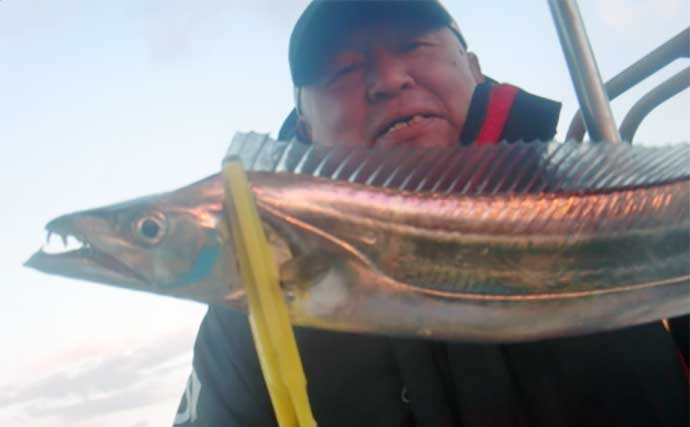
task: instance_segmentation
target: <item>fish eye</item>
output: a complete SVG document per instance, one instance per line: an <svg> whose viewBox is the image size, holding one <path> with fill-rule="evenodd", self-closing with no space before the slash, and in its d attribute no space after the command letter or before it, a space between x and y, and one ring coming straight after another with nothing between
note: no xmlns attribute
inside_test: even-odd
<svg viewBox="0 0 690 427"><path fill-rule="evenodd" d="M135 222L134 231L137 238L143 243L151 245L156 244L162 239L165 232L165 223L163 219L154 215L147 215L140 218Z"/></svg>

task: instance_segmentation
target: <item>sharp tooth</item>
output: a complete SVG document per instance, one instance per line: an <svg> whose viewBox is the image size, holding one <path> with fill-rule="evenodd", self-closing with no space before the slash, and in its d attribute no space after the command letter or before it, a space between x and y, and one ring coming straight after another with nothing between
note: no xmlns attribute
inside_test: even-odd
<svg viewBox="0 0 690 427"><path fill-rule="evenodd" d="M77 237L70 235L60 235L62 243L62 245L56 244L52 244L48 241L43 245L42 250L45 253L53 255L62 254L79 250L82 250L88 246L87 244L81 241Z"/></svg>
<svg viewBox="0 0 690 427"><path fill-rule="evenodd" d="M52 231L48 231L47 234L46 240L46 244L50 245L51 236L52 238L53 233Z"/></svg>

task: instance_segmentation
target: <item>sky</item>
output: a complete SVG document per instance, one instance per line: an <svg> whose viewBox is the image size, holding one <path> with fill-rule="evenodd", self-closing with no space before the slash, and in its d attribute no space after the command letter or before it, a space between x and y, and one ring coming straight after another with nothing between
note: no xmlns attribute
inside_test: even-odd
<svg viewBox="0 0 690 427"><path fill-rule="evenodd" d="M0 232L4 240L0 248L0 339L0 425L8 427L46 426L147 427L171 425L190 370L194 337L206 309L205 305L51 276L21 267L23 262L43 244L45 223L60 214L174 189L219 171L224 151L236 131L276 132L292 105L292 92L287 63L287 46L290 32L306 0L201 0L92 1L0 0L0 146L4 158L0 173ZM531 92L564 102L557 139L563 139L577 102L546 1L445 0L445 5L458 22L485 73L498 80L517 84ZM606 80L682 30L690 21L690 0L580 0L580 6L602 76ZM650 145L689 141L690 94L686 90L651 113L638 132L636 140ZM618 124L640 96L687 65L687 61L677 61L611 103Z"/></svg>

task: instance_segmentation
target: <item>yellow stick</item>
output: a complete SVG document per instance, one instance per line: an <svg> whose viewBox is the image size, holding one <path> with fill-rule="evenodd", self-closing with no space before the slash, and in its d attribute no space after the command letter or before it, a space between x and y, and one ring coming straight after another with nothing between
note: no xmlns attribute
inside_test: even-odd
<svg viewBox="0 0 690 427"><path fill-rule="evenodd" d="M226 199L226 220L230 224L236 252L248 299L252 331L261 366L280 427L312 427L316 426L311 410L306 389L306 379L285 304L279 286L278 273L272 259L272 254L263 230L244 171L239 161L231 160L224 164L223 171Z"/></svg>

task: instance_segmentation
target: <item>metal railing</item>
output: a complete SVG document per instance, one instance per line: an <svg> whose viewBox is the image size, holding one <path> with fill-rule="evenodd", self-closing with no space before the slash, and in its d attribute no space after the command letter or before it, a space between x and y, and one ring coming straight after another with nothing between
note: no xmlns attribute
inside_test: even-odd
<svg viewBox="0 0 690 427"><path fill-rule="evenodd" d="M613 100L621 94L677 59L690 57L690 28L687 28L606 82L605 89L609 99ZM653 89L641 98L631 109L626 116L620 128L621 137L625 141L631 141L640 123L654 108L673 96L690 86L690 72L686 68ZM585 124L579 110L572 119L567 133L566 140L582 141L585 133ZM589 133L592 139L596 138Z"/></svg>

